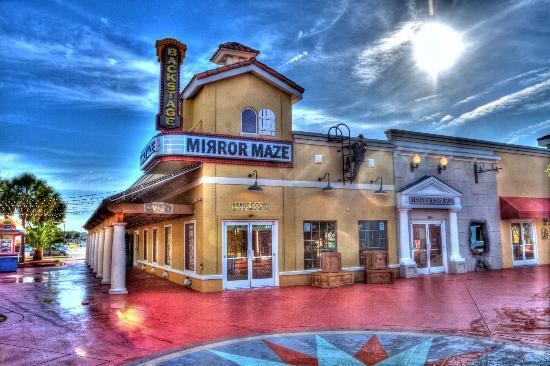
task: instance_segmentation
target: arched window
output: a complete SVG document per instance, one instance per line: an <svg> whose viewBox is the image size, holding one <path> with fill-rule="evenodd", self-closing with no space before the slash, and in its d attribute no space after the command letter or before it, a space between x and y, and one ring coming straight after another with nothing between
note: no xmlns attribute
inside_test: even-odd
<svg viewBox="0 0 550 366"><path fill-rule="evenodd" d="M265 109L261 109L259 119L259 124L260 134L262 135L275 136L276 125L275 122L275 116L273 112L269 109L263 108Z"/></svg>
<svg viewBox="0 0 550 366"><path fill-rule="evenodd" d="M251 108L246 108L242 111L241 116L241 132L246 133L257 133L257 116L255 111Z"/></svg>

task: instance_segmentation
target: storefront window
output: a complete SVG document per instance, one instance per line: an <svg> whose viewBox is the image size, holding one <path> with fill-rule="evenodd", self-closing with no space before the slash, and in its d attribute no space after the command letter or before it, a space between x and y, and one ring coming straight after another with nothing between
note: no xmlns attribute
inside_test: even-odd
<svg viewBox="0 0 550 366"><path fill-rule="evenodd" d="M484 253L487 249L487 243L486 226L484 222L471 222L470 225L470 247L471 251L475 254Z"/></svg>
<svg viewBox="0 0 550 366"><path fill-rule="evenodd" d="M337 247L336 225L336 221L304 221L304 269L312 269L321 268L321 264L320 260L322 252L327 252L336 251Z"/></svg>
<svg viewBox="0 0 550 366"><path fill-rule="evenodd" d="M158 260L157 255L157 229L153 229L152 234L152 241L153 261L155 264Z"/></svg>
<svg viewBox="0 0 550 366"><path fill-rule="evenodd" d="M360 264L363 265L365 260L362 254L364 250L387 250L387 221L358 221L359 235L359 250Z"/></svg>
<svg viewBox="0 0 550 366"><path fill-rule="evenodd" d="M143 256L144 260L148 261L148 230L144 230L143 239Z"/></svg>
<svg viewBox="0 0 550 366"><path fill-rule="evenodd" d="M172 237L171 226L168 226L164 227L164 243L165 261L165 265L170 266L171 266L172 262L171 261L171 255Z"/></svg>
<svg viewBox="0 0 550 366"><path fill-rule="evenodd" d="M139 258L139 232L134 232L134 246L135 244L134 252L137 258Z"/></svg>
<svg viewBox="0 0 550 366"><path fill-rule="evenodd" d="M194 221L189 223L185 223L184 227L185 243L185 270L195 271L195 243L196 245L195 236L195 225Z"/></svg>

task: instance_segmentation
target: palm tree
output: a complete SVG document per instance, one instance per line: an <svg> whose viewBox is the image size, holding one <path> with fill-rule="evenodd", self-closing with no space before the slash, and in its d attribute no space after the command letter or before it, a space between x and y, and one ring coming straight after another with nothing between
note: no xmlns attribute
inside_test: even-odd
<svg viewBox="0 0 550 366"><path fill-rule="evenodd" d="M62 234L61 230L58 226L58 223L51 220L50 221L42 222L32 225L27 229L26 233L26 237L29 244L34 250L33 260L41 260L43 255L44 248L51 246L51 244L60 239Z"/></svg>
<svg viewBox="0 0 550 366"><path fill-rule="evenodd" d="M14 215L16 212L20 217L23 228L26 228L27 221L34 224L42 223L48 221L53 221L58 222L63 221L66 211L66 206L61 197L45 180L41 179L30 173L24 173L16 177L0 181L0 213L7 215ZM22 236L19 261L24 262L24 256L25 236Z"/></svg>

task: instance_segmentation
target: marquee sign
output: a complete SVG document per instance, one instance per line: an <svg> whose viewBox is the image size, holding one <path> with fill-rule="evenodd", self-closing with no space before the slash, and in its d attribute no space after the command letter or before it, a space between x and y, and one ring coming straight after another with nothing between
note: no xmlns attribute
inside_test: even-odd
<svg viewBox="0 0 550 366"><path fill-rule="evenodd" d="M409 203L412 205L416 205L439 206L451 206L455 204L455 201L453 197L436 197L416 196L409 196Z"/></svg>
<svg viewBox="0 0 550 366"><path fill-rule="evenodd" d="M164 39L156 42L156 49L158 60L161 64L161 74L160 91L159 112L157 115L157 129L176 129L181 128L182 118L180 115L180 109L178 99L180 76L180 66L185 56L186 46L180 42L174 39Z"/></svg>
<svg viewBox="0 0 550 366"><path fill-rule="evenodd" d="M153 159L163 156L178 157L187 157L259 161L264 162L292 164L292 144L288 142L264 140L258 140L194 134L162 134L154 137L142 151L140 157L140 165L142 169L146 168Z"/></svg>

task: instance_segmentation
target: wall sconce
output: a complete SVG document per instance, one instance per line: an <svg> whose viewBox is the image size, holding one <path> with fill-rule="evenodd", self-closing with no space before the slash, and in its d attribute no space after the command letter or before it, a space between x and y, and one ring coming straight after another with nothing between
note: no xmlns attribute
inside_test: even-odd
<svg viewBox="0 0 550 366"><path fill-rule="evenodd" d="M379 181L380 181L380 188L375 191L374 192L375 195L387 196L387 192L383 190L383 180L382 175L375 180L371 180L370 183L373 184Z"/></svg>
<svg viewBox="0 0 550 366"><path fill-rule="evenodd" d="M543 218L543 225L546 226L550 223L550 219L546 217L547 218Z"/></svg>
<svg viewBox="0 0 550 366"><path fill-rule="evenodd" d="M254 170L253 173L249 174L248 175L249 178L255 177L255 181L254 184L248 187L248 190L253 191L263 191L262 187L258 185L257 178L258 180L257 170Z"/></svg>
<svg viewBox="0 0 550 366"><path fill-rule="evenodd" d="M410 171L413 172L414 172L414 170L418 168L422 160L422 159L419 154L415 154L411 159L410 166Z"/></svg>
<svg viewBox="0 0 550 366"><path fill-rule="evenodd" d="M445 157L441 157L440 161L439 159L438 170L438 174L442 174L441 173L444 169L445 171L448 164L448 159Z"/></svg>
<svg viewBox="0 0 550 366"><path fill-rule="evenodd" d="M334 190L334 188L330 183L330 173L327 172L323 177L319 177L318 180L318 181L322 181L326 179L325 178L327 179L327 186L323 187L322 190L325 191L330 191Z"/></svg>

